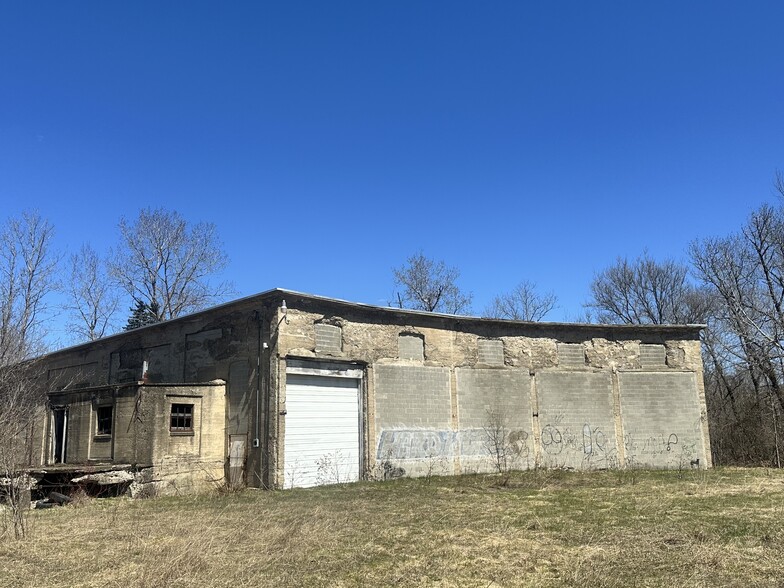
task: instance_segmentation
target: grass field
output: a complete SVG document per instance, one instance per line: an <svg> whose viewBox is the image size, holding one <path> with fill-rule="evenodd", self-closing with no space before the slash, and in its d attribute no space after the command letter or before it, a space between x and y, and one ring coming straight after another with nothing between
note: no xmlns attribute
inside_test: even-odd
<svg viewBox="0 0 784 588"><path fill-rule="evenodd" d="M370 483L275 492L249 490L236 494L139 500L119 499L82 500L79 504L31 513L31 535L22 542L5 536L0 543L0 587L45 586L478 586L613 586L784 586L784 473L777 470L716 470L705 472L530 472L513 475L503 487L495 476L466 476Z"/></svg>

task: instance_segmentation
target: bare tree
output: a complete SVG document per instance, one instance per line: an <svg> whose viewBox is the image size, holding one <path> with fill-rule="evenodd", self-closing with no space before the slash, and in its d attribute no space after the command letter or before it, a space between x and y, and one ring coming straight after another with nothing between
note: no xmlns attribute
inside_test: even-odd
<svg viewBox="0 0 784 588"><path fill-rule="evenodd" d="M496 318L525 321L540 321L550 312L554 309L557 301L556 295L552 292L538 293L536 283L523 281L510 292L495 297L492 304L485 311L484 316L490 318Z"/></svg>
<svg viewBox="0 0 784 588"><path fill-rule="evenodd" d="M233 291L228 282L216 282L215 278L226 266L228 262L216 233L215 224L202 222L190 226L177 212L160 209L142 209L134 222L122 218L119 224L122 244L112 252L109 266L111 275L135 303L143 302L148 309L157 309L157 321L163 321L204 308L222 299Z"/></svg>
<svg viewBox="0 0 784 588"><path fill-rule="evenodd" d="M779 423L784 406L784 208L764 205L752 213L739 232L723 237L715 237L692 242L690 252L696 275L703 280L714 298L714 310L704 342L706 358L706 392L709 403L714 450L720 452L721 463L781 463ZM779 173L773 185L784 197L784 181Z"/></svg>
<svg viewBox="0 0 784 588"><path fill-rule="evenodd" d="M420 252L409 257L405 265L398 268L393 268L393 276L396 289L394 304L401 308L451 314L464 314L470 312L472 295L461 290L457 284L460 273L456 267L449 267L442 261L437 261L427 257Z"/></svg>
<svg viewBox="0 0 784 588"><path fill-rule="evenodd" d="M7 221L0 231L0 494L10 506L13 531L16 538L23 538L26 532L26 513L29 506L23 466L31 461L32 441L36 424L41 424L40 413L44 398L42 388L37 384L38 370L32 356L42 351L44 331L42 323L46 309L46 299L55 287L56 256L52 250L53 229L51 224L37 214L28 212Z"/></svg>
<svg viewBox="0 0 784 588"><path fill-rule="evenodd" d="M609 323L644 324L674 324L699 323L705 321L706 303L704 294L688 280L688 267L673 260L657 262L646 253L634 260L619 257L614 265L598 273L591 284L592 299L586 306L596 310L598 321Z"/></svg>
<svg viewBox="0 0 784 588"><path fill-rule="evenodd" d="M79 252L70 256L69 272L65 290L68 300L65 308L71 313L70 330L78 339L92 341L102 337L115 330L114 318L119 302L119 295L107 272L105 263L89 245L83 245Z"/></svg>
<svg viewBox="0 0 784 588"><path fill-rule="evenodd" d="M35 212L25 212L18 218L9 219L0 231L0 366L9 365L26 359L40 350L43 343L41 323L46 310L46 297L56 285L57 256L53 253L51 243L54 232L52 225Z"/></svg>
<svg viewBox="0 0 784 588"><path fill-rule="evenodd" d="M34 360L3 366L0 370L0 503L4 503L7 508L0 512L0 536L10 530L16 539L24 539L27 533L27 517L30 506L30 479L25 471L25 467L33 464L35 459L33 455L34 441L42 433L45 398L44 389L38 379L41 375L38 364Z"/></svg>

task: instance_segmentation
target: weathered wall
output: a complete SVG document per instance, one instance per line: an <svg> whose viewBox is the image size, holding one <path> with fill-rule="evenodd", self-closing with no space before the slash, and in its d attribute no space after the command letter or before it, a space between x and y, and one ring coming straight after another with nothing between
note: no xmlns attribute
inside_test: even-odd
<svg viewBox="0 0 784 588"><path fill-rule="evenodd" d="M612 378L609 370L592 372L584 371L561 372L547 371L536 374L536 391L539 407L538 417L540 426L540 463L545 467L561 467L577 469L585 469L618 467L620 462L617 450L613 403Z"/></svg>
<svg viewBox="0 0 784 588"><path fill-rule="evenodd" d="M275 353L280 357L362 363L372 376L367 394L369 448L365 466L371 476L421 475L492 470L499 466L497 433L502 432L505 467L523 468L539 466L582 469L638 466L679 467L700 456L700 466L710 465L704 401L701 390L702 366L696 328L687 336L677 330L565 325L528 325L528 333L519 325L434 319L414 321L407 317L373 317L362 309L331 313L304 305L299 309L289 300L287 316L281 315ZM671 408L651 416L652 398L671 399ZM663 439L664 454L649 449L653 439ZM285 404L278 407L278 426L285 426ZM315 326L329 324L330 345L323 344L325 330ZM678 437L677 452L671 434Z"/></svg>
<svg viewBox="0 0 784 588"><path fill-rule="evenodd" d="M226 417L225 384L221 379L207 384L142 386L141 391L153 417L154 427L151 461L154 467L154 481L158 492L166 494L177 494L214 488L223 482L226 451L224 434ZM170 431L170 416L172 403L193 405L193 433L174 433Z"/></svg>
<svg viewBox="0 0 784 588"><path fill-rule="evenodd" d="M704 458L705 451L701 430L699 398L695 391L697 387L694 373L684 372L665 373L659 372L621 372L619 376L622 393L621 400L621 410L624 432L625 453L627 462L652 467L689 468L692 460Z"/></svg>
<svg viewBox="0 0 784 588"><path fill-rule="evenodd" d="M261 485L262 452L266 450L264 443L264 403L256 398L259 389L268 385L270 355L259 347L262 339L269 344L268 302L262 297L253 297L179 319L112 336L98 341L58 352L47 357L45 363L49 390L110 386L118 389L143 383L189 383L217 379L226 380L227 408L220 428L226 458L231 446L238 465L233 469L241 478L250 468L252 485ZM135 450L138 460L151 450L141 440L140 434ZM40 464L51 460L51 449L43 439ZM133 456L114 451L114 461L136 462ZM76 452L68 459L86 459L84 448L73 448ZM253 441L256 437L260 439L259 447L253 449ZM125 413L118 398L119 415ZM127 443L115 443L116 447L130 447ZM98 458L100 454L94 452L92 459ZM142 372L146 361L147 373Z"/></svg>
<svg viewBox="0 0 784 588"><path fill-rule="evenodd" d="M225 385L222 380L205 384L177 385L134 385L61 392L50 395L51 405L68 408L66 465L75 467L111 463L144 467L151 466L146 482L154 492L164 494L203 490L220 483L224 476L225 432ZM170 428L171 403L189 404L193 406L193 431L185 433L171 433ZM111 434L98 436L96 428L97 407L112 407L113 421ZM51 447L52 430L50 421L46 428L46 445ZM47 454L46 462L52 463L51 455Z"/></svg>
<svg viewBox="0 0 784 588"><path fill-rule="evenodd" d="M149 464L151 457L150 442L145 423L149 423L151 416L146 413L147 407L136 402L138 390L136 386L115 386L104 388L95 388L57 393L50 395L50 405L68 408L66 455L65 463L72 464L95 462L108 462ZM96 434L96 410L97 406L113 406L112 434L108 436L100 436ZM46 436L43 444L46 449L42 463L52 463L51 448L53 434L52 429L51 414L46 414L44 431Z"/></svg>
<svg viewBox="0 0 784 588"><path fill-rule="evenodd" d="M279 485L284 465L285 399L286 366L289 359L357 365L364 370L362 420L365 471L369 476L487 471L496 467L487 433L501 429L510 441L514 468L541 465L579 468L639 464L677 468L687 457L711 465L698 328L655 326L648 327L519 323L413 313L365 306L276 291L179 319L122 334L55 354L47 359L50 387L114 386L119 415L139 408L124 385L134 386L143 378L142 367L147 361L147 382L157 384L219 378L228 382L224 421L212 423L221 430L224 461L232 445L246 465L250 485ZM90 445L69 447L76 455L103 459L109 449ZM165 450L151 440L136 443L134 457ZM673 399L674 403L651 420L646 413L658 409L652 397ZM115 461L131 459L117 438L112 448ZM648 453L651 439L664 439L664 453ZM74 414L77 427L84 427L85 416ZM679 437L675 454L672 434ZM288 311L280 310L285 297Z"/></svg>

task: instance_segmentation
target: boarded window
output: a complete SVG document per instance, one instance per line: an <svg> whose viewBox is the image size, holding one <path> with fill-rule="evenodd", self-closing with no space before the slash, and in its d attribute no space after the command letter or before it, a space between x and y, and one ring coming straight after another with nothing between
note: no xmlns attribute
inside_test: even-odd
<svg viewBox="0 0 784 588"><path fill-rule="evenodd" d="M664 345L656 344L640 344L640 363L642 367L660 367L665 365L666 361L666 354Z"/></svg>
<svg viewBox="0 0 784 588"><path fill-rule="evenodd" d="M112 434L113 412L113 406L100 406L96 408L96 435L108 436Z"/></svg>
<svg viewBox="0 0 784 588"><path fill-rule="evenodd" d="M504 366L504 348L502 340L492 339L478 339L478 363L480 364L494 366Z"/></svg>
<svg viewBox="0 0 784 588"><path fill-rule="evenodd" d="M173 433L193 433L193 404L178 404L174 403L171 405L170 430Z"/></svg>
<svg viewBox="0 0 784 588"><path fill-rule="evenodd" d="M560 343L557 345L558 355L558 365L564 367L581 367L585 366L585 352L583 344Z"/></svg>
<svg viewBox="0 0 784 588"><path fill-rule="evenodd" d="M398 338L399 352L399 359L405 359L424 360L424 337L414 334L401 333Z"/></svg>
<svg viewBox="0 0 784 588"><path fill-rule="evenodd" d="M342 351L342 329L338 326L331 325L331 324L318 323L314 325L315 331L315 348L317 352L327 352L338 353Z"/></svg>

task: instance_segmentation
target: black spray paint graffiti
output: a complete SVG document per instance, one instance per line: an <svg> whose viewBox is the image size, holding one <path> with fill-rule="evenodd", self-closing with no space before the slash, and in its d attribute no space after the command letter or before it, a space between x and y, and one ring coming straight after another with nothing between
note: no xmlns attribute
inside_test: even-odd
<svg viewBox="0 0 784 588"><path fill-rule="evenodd" d="M657 435L653 435L640 439L635 439L631 434L627 434L624 443L627 454L646 456L664 456L676 454L684 456L692 456L696 451L696 443L684 443L680 441L678 435L674 433L661 433Z"/></svg>
<svg viewBox="0 0 784 588"><path fill-rule="evenodd" d="M604 453L612 448L607 436L599 427L591 427L589 423L584 423L581 433L575 434L570 427L558 426L550 424L544 426L541 433L541 445L545 453L553 455L558 455L565 451L574 451L589 456L599 453Z"/></svg>

